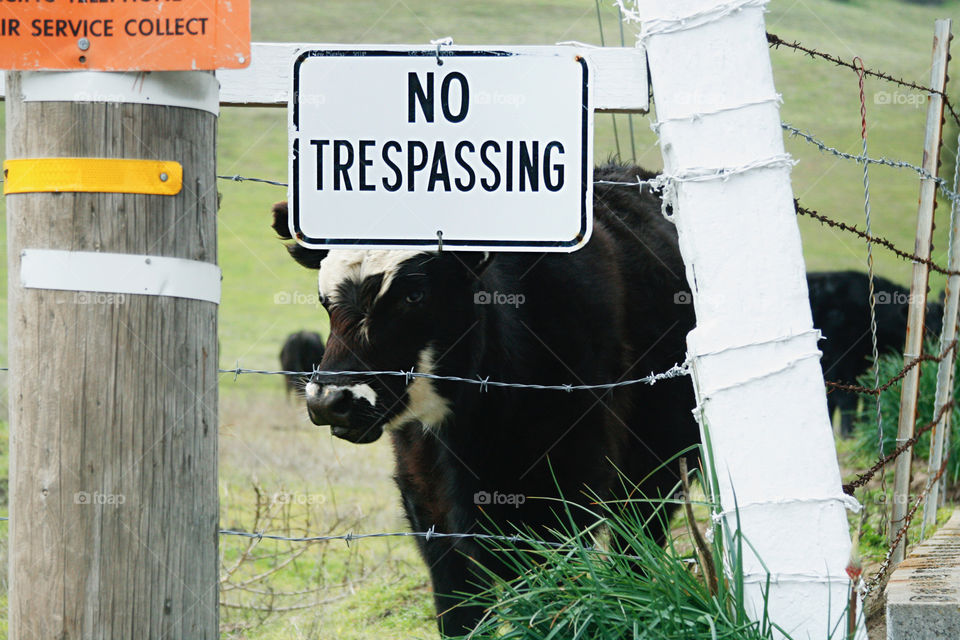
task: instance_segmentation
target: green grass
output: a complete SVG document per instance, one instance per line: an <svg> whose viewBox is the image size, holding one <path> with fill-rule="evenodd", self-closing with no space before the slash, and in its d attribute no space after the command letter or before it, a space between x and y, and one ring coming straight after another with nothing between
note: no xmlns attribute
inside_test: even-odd
<svg viewBox="0 0 960 640"><path fill-rule="evenodd" d="M477 600L490 610L490 614L471 637L486 640L541 640L545 638L588 638L600 640L653 637L664 640L734 639L743 640L767 640L773 637L770 619L756 620L749 614L741 564L731 562L731 573L713 582L709 579L708 558L714 568L723 566L725 537L715 524L712 541L700 554L682 554L670 540L664 548L646 533L646 518L640 513L644 500L640 498L622 502L597 504L590 514L609 529L608 545L600 545L595 527L577 528L570 514L578 505L567 505L569 521L561 537L563 548L532 542L527 549L514 544L489 543L519 577L508 581L491 574L493 586ZM730 536L727 551L735 557L742 557L744 546L738 531ZM660 512L653 519L665 517Z"/></svg>
<svg viewBox="0 0 960 640"><path fill-rule="evenodd" d="M334 496L343 513L360 508L356 530L402 530L398 499L389 477L392 464L385 441L365 448L338 441L308 424L302 410L285 402L278 378L222 377L221 484L223 525L251 526L254 478L268 491L324 495L326 502L290 514L300 524L312 508L313 528L345 527L330 506ZM568 39L599 44L596 10L591 0L509 2L505 0L440 3L430 0L327 2L291 0L282 4L253 0L253 40L359 43L421 43L450 34L458 44L547 44ZM293 264L269 228L271 204L286 197L286 189L251 183L221 182L222 204L219 214L219 254L224 276L219 328L222 366L276 367L281 340L291 331L312 327L326 334L328 320L309 299L316 289L315 276ZM272 574L269 586L281 592L314 587L322 569L327 584L343 584L359 561L369 570L353 586L352 596L318 607L270 617L257 627L244 626L256 618L225 611L223 621L238 624L225 638L435 638L426 574L410 540L358 542L348 553L339 545L312 549L293 568ZM924 84L928 82L933 18L957 14L958 0L932 7L878 0L773 1L767 18L769 31L848 58L860 54L867 65ZM855 73L784 50L771 52L777 88L784 96L783 118L846 152L859 153L859 99ZM283 109L225 108L219 123L218 172L286 180L286 117ZM806 206L862 227L861 167L834 159L797 140L787 140L787 148L800 161L793 173L795 193ZM876 92L904 91L870 78L866 83L870 154L920 163L926 109L908 105L877 104ZM871 167L871 191L875 231L907 249L912 248L919 181L909 172ZM865 247L860 241L800 218L807 266L817 269L865 268ZM660 167L660 153L645 116L633 116L637 161L651 168ZM612 115L596 117L596 157L601 160L616 154ZM910 265L878 250L877 272L905 285ZM620 43L615 11L607 0L601 3L607 45ZM6 362L6 295L0 289L0 365ZM940 206L935 258L945 263L945 207ZM621 155L629 159L628 117L616 117ZM237 557L242 540L223 540L225 560ZM0 260L6 261L5 228L0 224ZM948 149L954 150L957 130L948 126ZM0 471L6 472L6 444L0 447ZM269 558L252 563L251 571L269 566ZM281 293L300 303L277 304ZM942 278L932 278L934 290L942 287ZM627 28L626 41L631 44L635 33ZM960 104L960 88L950 92Z"/></svg>

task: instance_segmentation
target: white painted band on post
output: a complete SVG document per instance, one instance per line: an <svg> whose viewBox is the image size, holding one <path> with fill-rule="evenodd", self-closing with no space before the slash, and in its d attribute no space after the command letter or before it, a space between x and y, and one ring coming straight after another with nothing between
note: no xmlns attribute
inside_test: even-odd
<svg viewBox="0 0 960 640"><path fill-rule="evenodd" d="M726 346L720 346L708 351L698 351L688 353L687 361L689 362L695 357L701 358L706 356L717 355L761 345L769 345L782 343L814 337L816 342L822 339L822 332L818 329L814 328L809 330L793 334L783 335L765 338L759 338L751 342L742 344Z"/></svg>
<svg viewBox="0 0 960 640"><path fill-rule="evenodd" d="M665 168L664 172L651 181L653 188L662 190L662 197L661 208L663 216L669 220L673 218L666 213L668 208L677 209L677 184L684 182L702 182L718 180L725 181L752 171L766 169L790 169L797 163L788 152L754 160L740 165L728 167L702 167L698 166L669 171Z"/></svg>
<svg viewBox="0 0 960 640"><path fill-rule="evenodd" d="M775 500L766 500L742 504L738 504L733 508L714 513L710 517L715 521L719 521L724 518L733 515L737 515L744 510L757 507L764 507L784 505L809 504L831 505L835 503L841 503L849 512L858 513L862 510L863 506L855 497L844 494L831 496L806 498L787 498Z"/></svg>
<svg viewBox="0 0 960 640"><path fill-rule="evenodd" d="M742 109L746 107L764 105L769 103L782 104L782 95L778 93L772 96L745 101L732 105L719 106L709 110L703 110L656 120L650 124L650 127L658 136L663 125L678 122L697 122L705 117Z"/></svg>
<svg viewBox="0 0 960 640"><path fill-rule="evenodd" d="M789 370L804 360L816 357L818 358L822 355L820 351L816 350L801 355L782 364L775 367L764 370L760 373L718 386L714 387L701 386L699 391L700 395L700 402L697 408L701 410L708 400L719 393L742 387L751 383L765 380L771 377Z"/></svg>
<svg viewBox="0 0 960 640"><path fill-rule="evenodd" d="M792 582L799 583L845 584L851 581L850 577L845 574L824 575L813 573L764 573L748 573L743 575L742 580L745 583L761 583L780 584Z"/></svg>
<svg viewBox="0 0 960 640"><path fill-rule="evenodd" d="M219 304L221 295L221 271L217 264L178 258L142 255L36 249L26 249L21 252L21 285L25 288L174 297L201 300Z"/></svg>
<svg viewBox="0 0 960 640"><path fill-rule="evenodd" d="M654 13L641 11L639 2L636 10L632 10L625 7L622 0L617 0L617 4L621 9L627 21L641 22L641 32L638 37L639 46L651 36L679 32L707 25L747 8L760 8L766 11L766 5L769 0L735 0L690 13L683 13L684 7L683 3L677 3L673 6L668 5Z"/></svg>
<svg viewBox="0 0 960 640"><path fill-rule="evenodd" d="M735 361L745 362L751 358L753 352L758 352L762 349L770 349L769 353L764 359L764 368L760 369L758 363L748 367L741 365L731 367L735 370L751 370L753 374L731 381L729 374L718 378L703 374L700 379L698 410L716 394L769 378L789 370L803 361L822 356L821 351L816 347L822 333L816 329L774 338L759 339L755 342L730 346L717 345L701 350L710 340L702 340L704 327L700 327L701 331L693 330L688 337L688 363L697 367L702 375L704 368L711 365L714 357L731 363Z"/></svg>
<svg viewBox="0 0 960 640"><path fill-rule="evenodd" d="M37 71L33 72L22 72L22 92L24 102L101 102L150 104L203 110L215 115L219 115L219 84L213 73L199 73L192 71L172 71L159 73L141 72L57 71Z"/></svg>

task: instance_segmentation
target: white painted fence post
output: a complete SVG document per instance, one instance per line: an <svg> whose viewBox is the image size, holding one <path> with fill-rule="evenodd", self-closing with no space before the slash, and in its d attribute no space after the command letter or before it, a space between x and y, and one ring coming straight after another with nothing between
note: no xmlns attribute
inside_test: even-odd
<svg viewBox="0 0 960 640"><path fill-rule="evenodd" d="M702 430L709 435L726 533L738 526L757 555L745 548L743 561L748 587L748 605L756 616L763 614L763 591L770 578L768 609L771 620L797 640L843 637L849 586L845 571L851 547L845 508L856 503L841 492L841 479L828 415L816 333L812 326L801 243L792 197L789 158L785 154L763 16L765 0L638 0L626 13L642 22L641 40L647 51L666 175L673 177L664 193L670 197L697 316L697 326L687 338ZM861 624L856 637L866 637Z"/></svg>

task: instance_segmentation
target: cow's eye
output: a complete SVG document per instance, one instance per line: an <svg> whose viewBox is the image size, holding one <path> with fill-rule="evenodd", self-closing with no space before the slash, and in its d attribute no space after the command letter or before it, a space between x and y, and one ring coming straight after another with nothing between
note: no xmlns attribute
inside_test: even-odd
<svg viewBox="0 0 960 640"><path fill-rule="evenodd" d="M424 297L424 291L412 291L406 295L405 300L406 303L411 305L420 303Z"/></svg>

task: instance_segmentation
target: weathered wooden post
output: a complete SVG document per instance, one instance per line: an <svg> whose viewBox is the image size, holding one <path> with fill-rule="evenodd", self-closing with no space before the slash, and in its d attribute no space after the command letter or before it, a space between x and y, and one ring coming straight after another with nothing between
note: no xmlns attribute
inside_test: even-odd
<svg viewBox="0 0 960 640"><path fill-rule="evenodd" d="M944 110L943 92L946 88L951 30L951 20L936 20L930 86L941 93L929 95L922 166L934 178L938 174ZM926 263L914 262L904 355L904 367L923 353L923 343L929 268ZM921 184L915 244L915 253L923 259L931 256L937 186L932 178L922 178ZM913 448L896 459L891 520L889 535L892 544L905 524L905 517L909 508L909 488ZM921 364L912 368L903 379L897 438L897 446L913 437L916 419ZM900 537L891 559L894 566L903 560L907 542L905 535Z"/></svg>
<svg viewBox="0 0 960 640"><path fill-rule="evenodd" d="M9 629L11 638L216 638L218 634L217 335L220 271L217 265L215 154L218 84L211 69L249 63L249 4L186 0L145 6L86 3L22 3L7 6L0 69L17 69L6 74L6 158L4 165L8 243L10 450L10 559ZM80 35L64 35L60 23L70 24Z"/></svg>
<svg viewBox="0 0 960 640"><path fill-rule="evenodd" d="M220 274L216 264L215 114L199 109L124 103L24 101L24 87L44 77L16 71L7 75L7 197L11 460L10 465L10 638L159 637L215 638L218 624L217 361L217 307ZM161 160L182 164L182 186L175 195L114 193L115 188L161 189L178 178L162 164L141 170L121 162L97 166L90 158ZM205 78L196 83L217 98L214 76L190 71ZM90 185L94 192L71 192Z"/></svg>

